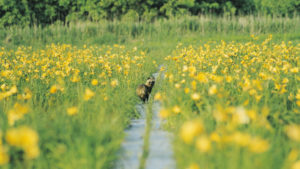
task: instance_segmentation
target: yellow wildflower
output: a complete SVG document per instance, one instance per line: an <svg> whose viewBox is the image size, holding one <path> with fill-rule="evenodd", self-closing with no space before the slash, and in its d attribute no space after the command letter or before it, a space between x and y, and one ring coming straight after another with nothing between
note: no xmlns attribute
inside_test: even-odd
<svg viewBox="0 0 300 169"><path fill-rule="evenodd" d="M199 169L201 168L197 165L199 164L193 163L189 165L187 169Z"/></svg>
<svg viewBox="0 0 300 169"><path fill-rule="evenodd" d="M210 95L215 95L217 92L217 86L215 85L213 85L209 88L208 93Z"/></svg>
<svg viewBox="0 0 300 169"><path fill-rule="evenodd" d="M296 100L296 105L300 107L300 100L298 100L297 102Z"/></svg>
<svg viewBox="0 0 300 169"><path fill-rule="evenodd" d="M14 86L8 91L9 95L11 95L17 93L18 91L16 86Z"/></svg>
<svg viewBox="0 0 300 169"><path fill-rule="evenodd" d="M76 107L71 107L67 109L68 116L69 115L71 116L77 114L78 110L78 108Z"/></svg>
<svg viewBox="0 0 300 169"><path fill-rule="evenodd" d="M95 95L95 93L91 90L88 88L86 88L85 91L84 96L84 100L87 101Z"/></svg>
<svg viewBox="0 0 300 169"><path fill-rule="evenodd" d="M202 137L197 138L196 142L196 146L199 150L201 152L208 152L211 148L211 143L209 139L205 136L200 136Z"/></svg>
<svg viewBox="0 0 300 169"><path fill-rule="evenodd" d="M289 138L295 141L299 141L300 143L300 126L298 125L290 125L286 127L286 133Z"/></svg>
<svg viewBox="0 0 300 169"><path fill-rule="evenodd" d="M51 94L52 94L56 93L58 89L56 85L52 85L54 86L51 86L50 90L49 90Z"/></svg>
<svg viewBox="0 0 300 169"><path fill-rule="evenodd" d="M198 93L193 93L191 96L192 99L196 101L200 100L200 94Z"/></svg>
<svg viewBox="0 0 300 169"><path fill-rule="evenodd" d="M27 100L31 98L32 96L32 92L29 90L31 89L25 88L25 91L23 95L22 96L24 100Z"/></svg>
<svg viewBox="0 0 300 169"><path fill-rule="evenodd" d="M159 113L160 118L164 118L162 119L169 117L170 115L170 114L169 110L165 109L161 109Z"/></svg>
<svg viewBox="0 0 300 169"><path fill-rule="evenodd" d="M0 166L3 165L7 164L9 161L9 157L7 153L7 151L1 144L0 147Z"/></svg>
<svg viewBox="0 0 300 169"><path fill-rule="evenodd" d="M297 67L293 67L295 68L291 68L290 71L293 73L298 73L299 72L299 68Z"/></svg>
<svg viewBox="0 0 300 169"><path fill-rule="evenodd" d="M252 138L249 145L249 150L252 152L257 153L261 153L265 152L269 149L269 145L268 141L255 137L257 138Z"/></svg>
<svg viewBox="0 0 300 169"><path fill-rule="evenodd" d="M298 158L298 154L299 154L298 150L294 149L293 148L289 154L287 159L290 161L294 161Z"/></svg>
<svg viewBox="0 0 300 169"><path fill-rule="evenodd" d="M5 139L9 145L19 147L23 149L25 153L25 157L29 159L32 159L38 157L39 154L38 141L39 140L38 135L35 131L30 128L25 126L21 126L21 127L10 129L7 131Z"/></svg>
<svg viewBox="0 0 300 169"><path fill-rule="evenodd" d="M112 87L116 87L118 84L119 83L117 79L115 79L111 81L111 85Z"/></svg>
<svg viewBox="0 0 300 169"><path fill-rule="evenodd" d="M213 131L210 135L210 140L216 142L220 142L221 140L221 139L218 133L214 132Z"/></svg>
<svg viewBox="0 0 300 169"><path fill-rule="evenodd" d="M154 97L154 100L161 100L162 98L162 97L161 93L157 92Z"/></svg>
<svg viewBox="0 0 300 169"><path fill-rule="evenodd" d="M287 83L289 82L289 79L287 78L283 78L282 83L286 84Z"/></svg>
<svg viewBox="0 0 300 169"><path fill-rule="evenodd" d="M296 161L292 166L291 169L300 169L300 160Z"/></svg>
<svg viewBox="0 0 300 169"><path fill-rule="evenodd" d="M248 134L237 132L233 134L232 137L232 141L234 141L234 143L238 145L243 147L248 146L251 140L251 136Z"/></svg>
<svg viewBox="0 0 300 169"><path fill-rule="evenodd" d="M197 135L201 134L204 130L204 128L202 122L198 120L193 120L195 121L189 121L184 123L181 128L180 131L180 135L183 141L188 144L192 143L193 140Z"/></svg>
<svg viewBox="0 0 300 169"><path fill-rule="evenodd" d="M177 114L181 112L181 110L179 106L177 105L173 107L172 111Z"/></svg>
<svg viewBox="0 0 300 169"><path fill-rule="evenodd" d="M29 107L25 105L22 105L18 103L14 103L16 104L14 105L13 109L9 110L7 114L8 120L9 125L14 125L15 121L16 121L23 118L24 115L29 111Z"/></svg>
<svg viewBox="0 0 300 169"><path fill-rule="evenodd" d="M98 85L98 80L97 79L93 79L91 82L92 85L94 86Z"/></svg>
<svg viewBox="0 0 300 169"><path fill-rule="evenodd" d="M38 157L40 153L39 147L36 145L37 146L25 147L24 149L25 153L25 157L28 159L33 159Z"/></svg>

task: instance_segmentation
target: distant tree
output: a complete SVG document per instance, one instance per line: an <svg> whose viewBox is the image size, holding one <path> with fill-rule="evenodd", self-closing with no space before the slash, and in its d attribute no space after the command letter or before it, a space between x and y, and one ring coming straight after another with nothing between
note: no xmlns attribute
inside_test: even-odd
<svg viewBox="0 0 300 169"><path fill-rule="evenodd" d="M12 25L19 25L23 26L30 25L47 25L59 21L65 23L65 22L81 20L99 21L103 19L111 20L120 19L135 21L139 21L143 20L151 22L157 18L167 18L189 14L194 15L204 14L225 15L258 14L280 16L289 16L300 13L300 0L0 0L0 27L4 27Z"/></svg>

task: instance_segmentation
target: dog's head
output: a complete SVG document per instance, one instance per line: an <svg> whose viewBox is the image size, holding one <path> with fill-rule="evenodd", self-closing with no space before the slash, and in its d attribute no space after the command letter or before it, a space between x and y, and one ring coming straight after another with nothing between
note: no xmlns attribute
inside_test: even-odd
<svg viewBox="0 0 300 169"><path fill-rule="evenodd" d="M148 77L145 85L149 87L153 87L155 83L155 78L153 76L149 76L151 77Z"/></svg>

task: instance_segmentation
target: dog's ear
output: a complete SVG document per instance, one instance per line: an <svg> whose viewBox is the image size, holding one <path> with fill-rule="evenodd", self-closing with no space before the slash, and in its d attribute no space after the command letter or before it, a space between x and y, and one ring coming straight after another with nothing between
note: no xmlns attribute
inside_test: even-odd
<svg viewBox="0 0 300 169"><path fill-rule="evenodd" d="M156 79L152 76L149 76L147 79L147 80L152 79Z"/></svg>

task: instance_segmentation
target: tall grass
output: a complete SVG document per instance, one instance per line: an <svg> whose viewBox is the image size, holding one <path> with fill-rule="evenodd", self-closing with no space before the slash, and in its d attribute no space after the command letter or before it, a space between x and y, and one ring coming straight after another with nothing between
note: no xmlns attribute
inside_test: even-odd
<svg viewBox="0 0 300 169"><path fill-rule="evenodd" d="M218 169L222 168L231 169L251 169L255 168L266 169L296 169L300 163L299 149L300 131L300 97L299 44L281 42L277 43L271 40L272 35L262 43L256 41L257 37L253 37L253 40L246 42L211 42L195 47L191 45L187 47L179 47L169 56L165 58L165 64L167 68L164 81L159 92L155 94L155 98L162 100L164 109L161 113L161 117L166 118L166 127L174 133L174 149L178 168L195 169L201 168L210 169Z"/></svg>
<svg viewBox="0 0 300 169"><path fill-rule="evenodd" d="M253 16L243 16L221 17L201 15L202 16L188 16L166 20L166 19L157 20L152 23L146 22L109 21L93 22L74 22L67 25L55 24L45 27L26 27L22 28L18 27L12 27L0 30L0 45L3 46L28 45L39 46L50 43L67 43L79 45L88 44L110 44L115 43L124 44L136 39L151 41L164 40L168 38L172 38L184 36L188 34L191 34L203 37L213 37L223 35L223 36L243 34L279 34L287 39L295 40L300 38L300 16L294 16L293 18L283 17Z"/></svg>
<svg viewBox="0 0 300 169"><path fill-rule="evenodd" d="M84 169L110 169L114 167L118 151L124 135L123 131L128 125L130 119L139 117L134 108L138 100L135 94L135 87L144 81L145 77L149 76L150 72L156 70L156 65L152 63L153 58L148 57L140 50L118 45L110 46L91 46L81 49L71 45L51 45L36 50L29 47L20 47L16 50L0 49L0 141L0 168L9 169L48 169L58 168L69 169L73 168ZM13 131L23 131L22 126L28 127L35 131L21 137ZM34 153L28 160L27 156L32 148L27 146L38 147L39 153ZM36 133L37 137L33 137L31 133ZM15 88L14 92L8 92Z"/></svg>

